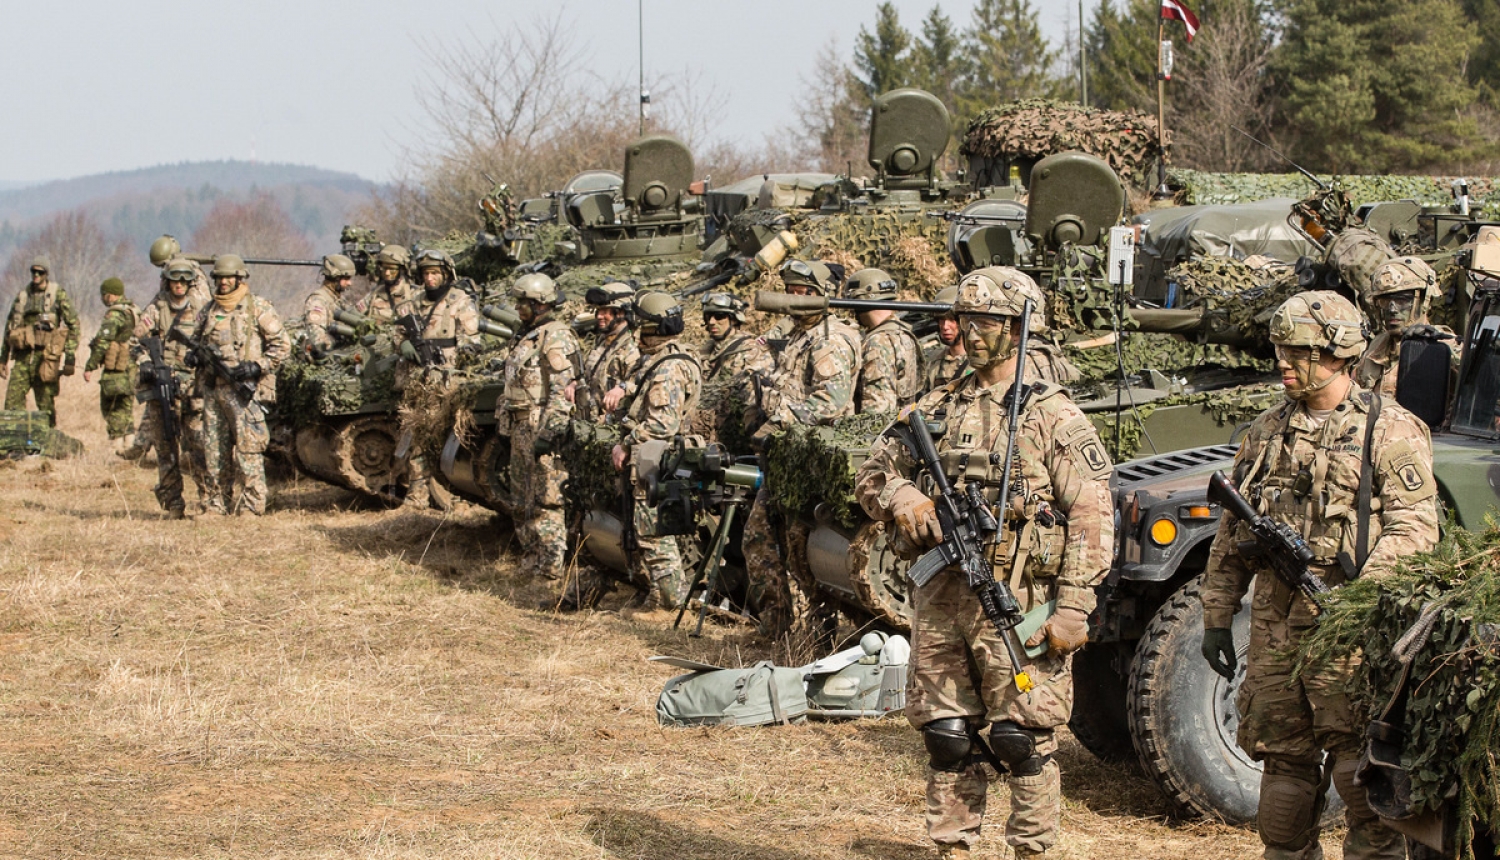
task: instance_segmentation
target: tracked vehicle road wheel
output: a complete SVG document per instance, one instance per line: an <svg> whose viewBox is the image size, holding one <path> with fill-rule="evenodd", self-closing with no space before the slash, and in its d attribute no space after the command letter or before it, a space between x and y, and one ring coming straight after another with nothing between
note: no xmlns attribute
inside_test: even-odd
<svg viewBox="0 0 1500 860"><path fill-rule="evenodd" d="M878 620L902 633L909 633L913 612L912 603L913 587L907 573L911 563L896 555L887 542L884 523L865 523L849 546L848 568L850 572L850 583L860 603Z"/></svg>
<svg viewBox="0 0 1500 860"><path fill-rule="evenodd" d="M394 455L399 435L399 427L393 415L366 415L344 420L333 419L299 428L294 439L296 461L311 475L332 484L390 502L399 503L404 493L406 465L395 461Z"/></svg>
<svg viewBox="0 0 1500 860"><path fill-rule="evenodd" d="M1203 623L1200 576L1177 591L1157 612L1138 645L1129 678L1127 713L1131 736L1144 770L1183 813L1215 817L1232 824L1251 824L1256 819L1261 767L1242 751L1235 740L1239 719L1234 697L1243 678L1249 639L1249 598L1248 594L1232 625L1240 669L1231 682L1214 673L1201 654ZM1325 827L1341 817L1344 806L1331 786L1323 820Z"/></svg>

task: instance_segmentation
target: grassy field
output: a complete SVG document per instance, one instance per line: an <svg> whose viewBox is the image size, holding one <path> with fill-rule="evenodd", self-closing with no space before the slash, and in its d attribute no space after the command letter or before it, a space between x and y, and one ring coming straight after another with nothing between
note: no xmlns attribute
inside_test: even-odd
<svg viewBox="0 0 1500 860"><path fill-rule="evenodd" d="M365 509L348 494L305 480L275 486L267 517L174 522L163 519L150 492L155 473L109 456L93 386L65 379L63 429L85 440L90 453L68 461L0 462L0 857L748 858L923 858L931 855L921 825L924 753L904 719L752 729L662 729L654 719L654 698L672 671L646 662L652 654L675 654L732 666L777 655L743 630L719 629L699 640L671 630L667 612L634 612L615 601L605 611L564 617L537 609L548 589L515 576L513 533L487 511L463 506L451 515ZM1212 823L1171 820L1166 804L1135 768L1100 765L1067 736L1060 755L1066 797L1062 858L1248 858L1260 855L1253 833ZM991 792L991 823L1004 822L1006 792ZM999 828L989 830L991 856L1003 856Z"/></svg>

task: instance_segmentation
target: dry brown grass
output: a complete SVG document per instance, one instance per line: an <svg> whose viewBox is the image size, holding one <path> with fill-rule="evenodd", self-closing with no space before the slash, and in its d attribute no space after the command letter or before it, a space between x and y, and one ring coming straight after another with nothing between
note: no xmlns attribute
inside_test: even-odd
<svg viewBox="0 0 1500 860"><path fill-rule="evenodd" d="M574 617L536 611L547 590L516 577L510 529L474 507L449 515L359 510L345 493L305 481L276 488L268 517L170 522L160 518L149 493L154 474L108 456L92 387L74 382L63 397L64 428L84 439L91 452L76 461L26 461L0 470L0 812L0 857L739 858L916 858L929 856L922 832L921 741L901 720L736 730L658 728L654 698L670 672L644 659L665 652L733 665L771 655L765 644L742 632L715 631L700 641L669 629L669 616L620 608ZM1164 801L1135 770L1098 764L1068 738L1061 753L1066 800L1063 858L1247 858L1259 854L1252 833L1211 824L1170 822ZM1003 821L1007 796L992 794L992 822Z"/></svg>

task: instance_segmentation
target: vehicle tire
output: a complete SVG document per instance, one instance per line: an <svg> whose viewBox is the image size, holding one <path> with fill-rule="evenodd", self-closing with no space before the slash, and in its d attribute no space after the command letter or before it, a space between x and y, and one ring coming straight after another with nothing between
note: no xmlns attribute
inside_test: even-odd
<svg viewBox="0 0 1500 860"><path fill-rule="evenodd" d="M1235 742L1239 718L1234 699L1244 675L1249 641L1249 594L1245 599L1232 625L1239 667L1234 680L1228 682L1211 669L1201 654L1203 624L1200 575L1173 594L1154 616L1138 645L1129 676L1127 710L1130 733L1144 770L1183 813L1217 818L1232 824L1253 824L1257 814L1261 768ZM1325 827L1342 817L1343 804L1331 786L1323 818Z"/></svg>
<svg viewBox="0 0 1500 860"><path fill-rule="evenodd" d="M1121 762L1135 756L1126 708L1129 670L1133 654L1132 643L1109 642L1090 644L1073 655L1074 705L1068 725L1071 732L1084 748L1104 762Z"/></svg>

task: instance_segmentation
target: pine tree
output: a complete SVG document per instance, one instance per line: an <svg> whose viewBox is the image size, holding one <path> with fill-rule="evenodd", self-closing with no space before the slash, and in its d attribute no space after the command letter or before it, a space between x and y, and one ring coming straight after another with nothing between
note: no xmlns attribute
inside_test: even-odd
<svg viewBox="0 0 1500 860"><path fill-rule="evenodd" d="M1036 11L1028 0L979 0L972 12L971 24L963 39L971 64L970 74L963 84L958 99L960 111L964 116L973 116L989 106L1030 97L1053 97L1060 94L1060 82L1052 75L1052 66L1056 56L1041 33Z"/></svg>
<svg viewBox="0 0 1500 860"><path fill-rule="evenodd" d="M919 87L938 97L956 118L958 111L956 88L959 81L968 74L968 65L960 35L949 18L943 14L940 6L934 6L922 23L920 39L912 46L912 85Z"/></svg>
<svg viewBox="0 0 1500 860"><path fill-rule="evenodd" d="M858 85L863 91L866 104L882 93L908 85L913 78L911 50L913 36L900 23L899 14L891 2L882 2L878 8L874 34L862 27L855 41L854 63Z"/></svg>
<svg viewBox="0 0 1500 860"><path fill-rule="evenodd" d="M1158 0L1120 0L1118 7L1115 0L1100 0L1085 36L1089 66L1089 99L1092 106L1115 110L1138 110L1154 112L1156 104L1157 41L1159 6Z"/></svg>

